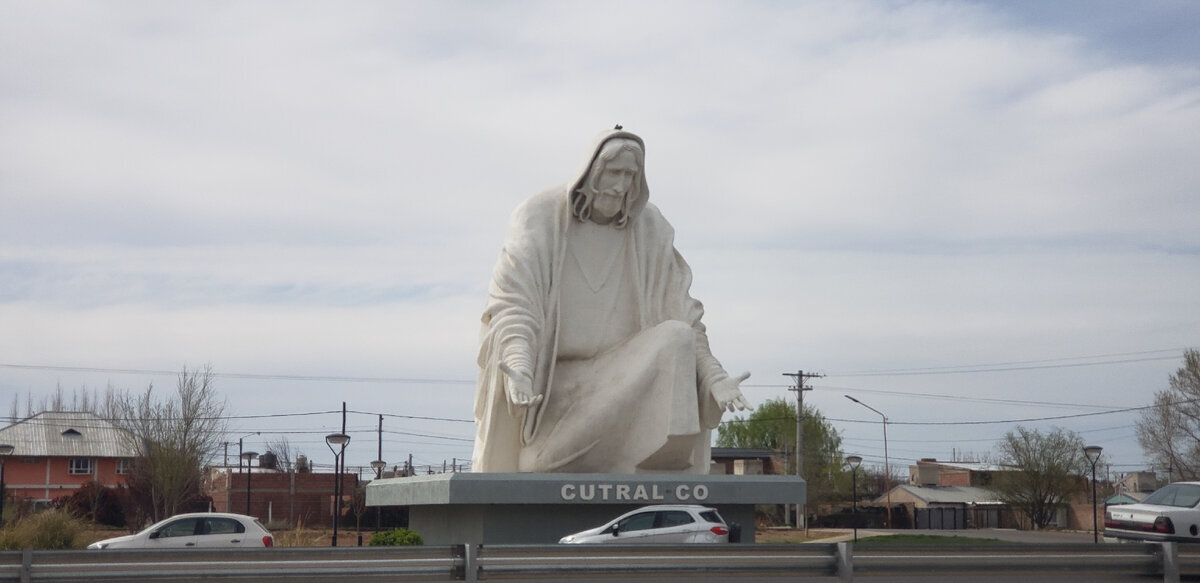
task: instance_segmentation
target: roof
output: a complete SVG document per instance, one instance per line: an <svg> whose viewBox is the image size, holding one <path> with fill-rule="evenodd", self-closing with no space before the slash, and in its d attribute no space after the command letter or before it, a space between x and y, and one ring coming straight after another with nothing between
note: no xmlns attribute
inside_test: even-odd
<svg viewBox="0 0 1200 583"><path fill-rule="evenodd" d="M119 429L111 423L89 412L43 412L8 426L0 430L0 443L14 446L13 457L96 457L129 458L135 457L137 453L129 434Z"/></svg>
<svg viewBox="0 0 1200 583"><path fill-rule="evenodd" d="M994 492L986 488L967 486L927 486L899 485L893 491L901 490L928 504L1001 504ZM886 501L886 494L876 499L876 502Z"/></svg>
<svg viewBox="0 0 1200 583"><path fill-rule="evenodd" d="M1104 505L1117 505L1139 503L1147 497L1151 493L1147 492L1123 492L1125 493L1116 494L1104 500Z"/></svg>
<svg viewBox="0 0 1200 583"><path fill-rule="evenodd" d="M755 459L770 458L779 454L774 450L762 448L713 447L711 450L710 458L715 459Z"/></svg>
<svg viewBox="0 0 1200 583"><path fill-rule="evenodd" d="M922 460L919 464L933 464L941 467L957 469L978 472L988 472L1017 471L1016 467L980 462L953 462L931 461Z"/></svg>

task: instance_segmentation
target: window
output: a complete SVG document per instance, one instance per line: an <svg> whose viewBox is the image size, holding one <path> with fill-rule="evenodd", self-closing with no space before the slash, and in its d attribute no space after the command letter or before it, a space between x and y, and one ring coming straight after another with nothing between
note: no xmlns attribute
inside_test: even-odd
<svg viewBox="0 0 1200 583"><path fill-rule="evenodd" d="M62 436L66 438L81 438L82 434L77 429L69 428L61 433Z"/></svg>
<svg viewBox="0 0 1200 583"><path fill-rule="evenodd" d="M224 534L241 533L245 532L245 527L239 522L233 519L212 517L213 518L205 518L205 523L200 534Z"/></svg>
<svg viewBox="0 0 1200 583"><path fill-rule="evenodd" d="M724 524L724 522L717 512L713 511L705 511L700 513L700 516L709 523Z"/></svg>
<svg viewBox="0 0 1200 583"><path fill-rule="evenodd" d="M160 537L169 537L192 536L196 534L196 529L199 518L185 518L167 524L155 533Z"/></svg>
<svg viewBox="0 0 1200 583"><path fill-rule="evenodd" d="M689 524L695 521L690 514L684 511L662 511L661 527L671 527Z"/></svg>
<svg viewBox="0 0 1200 583"><path fill-rule="evenodd" d="M122 458L116 460L116 473L119 475L126 475L131 473L133 464L131 459L126 458Z"/></svg>
<svg viewBox="0 0 1200 583"><path fill-rule="evenodd" d="M629 532L650 529L654 527L655 518L656 512L647 512L633 515L620 521L618 528L619 532Z"/></svg>
<svg viewBox="0 0 1200 583"><path fill-rule="evenodd" d="M69 475L89 475L93 473L92 468L92 460L89 458L71 458L69 461Z"/></svg>

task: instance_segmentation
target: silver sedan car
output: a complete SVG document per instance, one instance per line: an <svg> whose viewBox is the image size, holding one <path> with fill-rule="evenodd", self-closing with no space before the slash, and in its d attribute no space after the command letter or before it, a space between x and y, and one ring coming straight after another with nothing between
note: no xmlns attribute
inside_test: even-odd
<svg viewBox="0 0 1200 583"><path fill-rule="evenodd" d="M1179 482L1166 485L1153 493L1140 503L1109 506L1105 513L1105 537L1121 540L1152 541L1200 542L1200 482Z"/></svg>
<svg viewBox="0 0 1200 583"><path fill-rule="evenodd" d="M558 542L565 544L620 543L632 544L647 543L727 543L729 532L727 524L714 508L696 505L658 505L643 507L622 515L603 525L564 537Z"/></svg>
<svg viewBox="0 0 1200 583"><path fill-rule="evenodd" d="M89 549L207 548L257 548L272 547L274 543L273 535L254 517L237 514L221 513L192 513L177 515L154 524L136 534L102 540L88 545Z"/></svg>

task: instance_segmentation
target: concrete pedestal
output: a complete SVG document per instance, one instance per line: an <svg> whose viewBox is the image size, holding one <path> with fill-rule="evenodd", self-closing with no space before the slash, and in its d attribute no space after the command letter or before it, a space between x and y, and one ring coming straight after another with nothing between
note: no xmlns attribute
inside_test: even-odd
<svg viewBox="0 0 1200 583"><path fill-rule="evenodd" d="M741 525L741 542L754 542L754 504L797 504L806 500L806 484L797 476L757 475L661 475L452 473L376 480L366 486L366 506L409 506L410 528L422 536L427 544L533 544L556 543L562 536L599 525L627 511L652 504L699 504L716 508L728 523Z"/></svg>

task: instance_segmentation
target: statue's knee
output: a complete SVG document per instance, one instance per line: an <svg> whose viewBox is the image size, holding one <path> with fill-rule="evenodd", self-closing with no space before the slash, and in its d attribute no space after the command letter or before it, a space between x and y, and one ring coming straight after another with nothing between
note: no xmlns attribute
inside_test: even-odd
<svg viewBox="0 0 1200 583"><path fill-rule="evenodd" d="M689 353L693 351L695 339L695 331L691 326L684 322L673 320L663 322L656 326L656 333L661 337L661 345L665 348L671 348L683 350Z"/></svg>

